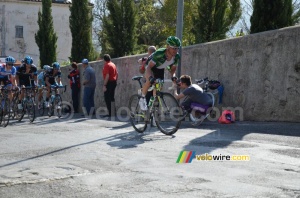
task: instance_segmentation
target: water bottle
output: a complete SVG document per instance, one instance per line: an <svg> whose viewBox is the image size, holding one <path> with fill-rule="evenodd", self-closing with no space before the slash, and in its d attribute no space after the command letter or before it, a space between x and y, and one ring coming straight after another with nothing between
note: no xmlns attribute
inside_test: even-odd
<svg viewBox="0 0 300 198"><path fill-rule="evenodd" d="M151 98L150 98L148 106L151 107L154 101L154 97L152 95Z"/></svg>
<svg viewBox="0 0 300 198"><path fill-rule="evenodd" d="M54 95L51 95L51 102L53 102L55 97Z"/></svg>

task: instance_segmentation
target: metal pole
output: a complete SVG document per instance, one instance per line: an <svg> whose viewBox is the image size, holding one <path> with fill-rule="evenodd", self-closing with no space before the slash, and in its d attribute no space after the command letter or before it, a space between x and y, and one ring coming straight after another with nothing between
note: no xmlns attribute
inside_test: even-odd
<svg viewBox="0 0 300 198"><path fill-rule="evenodd" d="M183 21L184 5L184 0L178 0L177 9L177 18L176 31L176 35L182 42L183 26ZM180 77L181 73L181 59L180 59L178 63L177 74L178 77ZM182 47L180 47L179 52L181 58L182 53Z"/></svg>

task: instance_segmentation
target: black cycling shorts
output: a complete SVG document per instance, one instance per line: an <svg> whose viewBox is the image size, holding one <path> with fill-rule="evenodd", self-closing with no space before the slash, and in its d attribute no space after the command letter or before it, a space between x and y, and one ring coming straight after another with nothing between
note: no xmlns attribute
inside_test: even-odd
<svg viewBox="0 0 300 198"><path fill-rule="evenodd" d="M165 69L159 69L155 67L154 66L151 70L153 74L154 78L158 79L156 78L158 78L163 80L164 78L164 73Z"/></svg>

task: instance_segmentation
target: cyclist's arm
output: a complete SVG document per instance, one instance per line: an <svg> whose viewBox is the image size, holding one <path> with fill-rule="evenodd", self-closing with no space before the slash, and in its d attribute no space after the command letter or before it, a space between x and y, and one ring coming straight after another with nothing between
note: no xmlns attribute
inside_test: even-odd
<svg viewBox="0 0 300 198"><path fill-rule="evenodd" d="M49 77L46 77L45 80L45 84L50 87L51 87L51 84L49 82Z"/></svg>
<svg viewBox="0 0 300 198"><path fill-rule="evenodd" d="M61 83L61 77L57 77L57 84L60 85Z"/></svg>
<svg viewBox="0 0 300 198"><path fill-rule="evenodd" d="M171 77L175 77L175 74L177 67L176 65L172 65L171 68L170 72L171 76Z"/></svg>
<svg viewBox="0 0 300 198"><path fill-rule="evenodd" d="M149 78L152 74L151 70L155 65L156 63L152 61L150 61L146 68L145 77L147 82L148 80L149 82Z"/></svg>
<svg viewBox="0 0 300 198"><path fill-rule="evenodd" d="M185 95L183 93L177 94L177 90L174 90L174 96L177 100L185 97Z"/></svg>
<svg viewBox="0 0 300 198"><path fill-rule="evenodd" d="M18 85L16 83L16 79L15 75L12 75L11 78L11 82L13 86L14 86Z"/></svg>

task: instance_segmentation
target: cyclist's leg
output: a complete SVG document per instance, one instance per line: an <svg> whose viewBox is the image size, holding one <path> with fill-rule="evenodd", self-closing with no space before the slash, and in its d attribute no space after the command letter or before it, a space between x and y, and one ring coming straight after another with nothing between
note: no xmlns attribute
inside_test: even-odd
<svg viewBox="0 0 300 198"><path fill-rule="evenodd" d="M48 109L49 105L49 100L51 92L51 83L49 87L49 85L46 85L47 92L46 97L46 106Z"/></svg>

